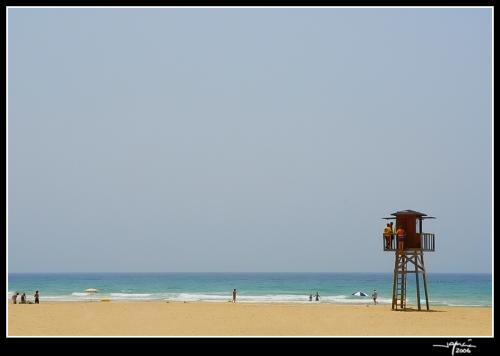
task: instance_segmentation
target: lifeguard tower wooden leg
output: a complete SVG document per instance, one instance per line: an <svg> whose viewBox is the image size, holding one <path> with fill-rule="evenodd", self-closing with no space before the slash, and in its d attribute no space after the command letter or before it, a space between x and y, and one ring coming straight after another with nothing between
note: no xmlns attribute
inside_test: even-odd
<svg viewBox="0 0 500 356"><path fill-rule="evenodd" d="M426 307L428 311L429 309L429 302L427 284L426 277L426 273L424 263L423 254L422 252L421 258L423 273L424 291L425 291Z"/></svg>
<svg viewBox="0 0 500 356"><path fill-rule="evenodd" d="M415 266L416 284L417 302L418 310L421 310L420 299L419 281L418 267L418 263L416 263ZM416 259L418 259L418 255L417 254Z"/></svg>

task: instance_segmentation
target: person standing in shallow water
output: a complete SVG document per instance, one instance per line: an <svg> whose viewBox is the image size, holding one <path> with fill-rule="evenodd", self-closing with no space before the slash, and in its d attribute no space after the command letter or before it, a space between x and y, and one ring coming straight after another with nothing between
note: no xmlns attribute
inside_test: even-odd
<svg viewBox="0 0 500 356"><path fill-rule="evenodd" d="M374 289L372 296L372 298L374 302L375 306L377 303L377 299L378 295L376 290Z"/></svg>
<svg viewBox="0 0 500 356"><path fill-rule="evenodd" d="M320 293L316 292L315 300L318 301L319 301L319 294Z"/></svg>
<svg viewBox="0 0 500 356"><path fill-rule="evenodd" d="M233 289L232 296L232 302L235 303L236 301L236 295L237 293L236 289Z"/></svg>
<svg viewBox="0 0 500 356"><path fill-rule="evenodd" d="M38 290L37 290L34 295L35 300L35 304L39 304L39 294Z"/></svg>

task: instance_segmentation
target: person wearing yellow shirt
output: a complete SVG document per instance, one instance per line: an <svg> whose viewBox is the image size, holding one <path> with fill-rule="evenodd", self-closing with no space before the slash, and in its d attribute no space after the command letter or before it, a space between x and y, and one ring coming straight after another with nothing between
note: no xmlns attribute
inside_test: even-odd
<svg viewBox="0 0 500 356"><path fill-rule="evenodd" d="M385 239L386 245L386 249L390 249L391 245L392 235L393 233L391 225L388 223L387 223L385 228L384 229L383 235Z"/></svg>

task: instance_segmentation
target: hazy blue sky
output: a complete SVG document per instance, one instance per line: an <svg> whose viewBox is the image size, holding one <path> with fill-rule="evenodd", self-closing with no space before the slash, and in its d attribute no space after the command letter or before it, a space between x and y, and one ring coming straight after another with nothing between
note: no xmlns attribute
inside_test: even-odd
<svg viewBox="0 0 500 356"><path fill-rule="evenodd" d="M438 218L424 223L424 231L436 233L437 252L426 255L429 272L491 272L492 216L492 9L26 9L10 8L8 12L8 271L392 271L394 255L382 252L383 217L398 210L415 209Z"/></svg>

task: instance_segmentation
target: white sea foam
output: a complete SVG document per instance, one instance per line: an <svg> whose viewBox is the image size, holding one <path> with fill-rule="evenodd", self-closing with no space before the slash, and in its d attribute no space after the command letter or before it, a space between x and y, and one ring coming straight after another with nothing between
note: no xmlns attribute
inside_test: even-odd
<svg viewBox="0 0 500 356"><path fill-rule="evenodd" d="M313 298L313 301L309 301L309 296L305 295L296 295L284 294L274 295L271 294L267 295L237 295L237 302L250 303L318 303ZM232 296L227 294L178 293L178 294L173 293L169 296L165 295L165 300L172 301L188 301L226 302L232 300ZM370 298L351 298L345 295L335 295L333 296L320 296L319 304L320 303L349 304L361 304L374 303ZM379 298L377 301L382 304L389 304L393 301L391 299Z"/></svg>
<svg viewBox="0 0 500 356"><path fill-rule="evenodd" d="M99 298L95 297L89 297L91 296L86 297L80 296L64 295L60 295L48 296L44 295L40 297L41 301L45 300L52 301L86 301L99 300Z"/></svg>
<svg viewBox="0 0 500 356"><path fill-rule="evenodd" d="M341 296L328 296L320 297L320 302L322 301L326 303L339 304L373 304L373 300L370 298L353 297L340 295ZM377 298L377 303L384 304L391 304L393 299L384 298Z"/></svg>
<svg viewBox="0 0 500 356"><path fill-rule="evenodd" d="M232 296L228 295L208 294L184 293L174 293L165 296L165 300L178 301L224 301L231 300Z"/></svg>
<svg viewBox="0 0 500 356"><path fill-rule="evenodd" d="M152 294L148 293L110 293L111 296L114 297L134 298L143 298L152 296Z"/></svg>
<svg viewBox="0 0 500 356"><path fill-rule="evenodd" d="M96 293L73 292L69 294L57 295L41 295L41 301L98 301L105 298L114 301L150 301L159 300L181 302L228 302L232 300L232 294L228 293L212 293L208 292L188 293L175 293L171 292L153 293L127 293L119 292L94 294ZM369 297L356 297L349 295L320 295L319 302L315 301L314 296L312 301L309 301L309 295L283 294L247 295L237 295L237 302L242 303L273 303L324 304L331 304L366 305L373 304L373 300ZM429 304L440 306L469 307L481 307L490 306L487 304L469 304L444 300L431 300ZM377 298L378 303L387 305L392 303L392 298ZM8 301L10 302L11 296L16 292L8 291ZM408 304L415 304L414 301L409 299ZM425 300L421 300L421 304L425 304Z"/></svg>

